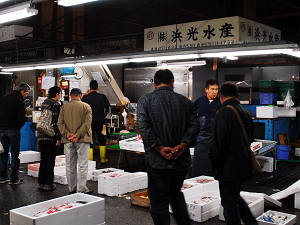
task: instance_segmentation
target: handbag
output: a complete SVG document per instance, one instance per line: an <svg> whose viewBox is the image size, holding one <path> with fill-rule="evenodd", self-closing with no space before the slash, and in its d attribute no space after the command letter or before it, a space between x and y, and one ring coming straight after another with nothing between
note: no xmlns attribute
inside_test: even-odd
<svg viewBox="0 0 300 225"><path fill-rule="evenodd" d="M233 106L229 105L225 106L233 110L237 117L241 126L243 131L244 139L249 155L250 161L251 159L251 177L253 178L257 176L261 173L262 173L262 169L256 157L250 147L250 143L243 123L238 112Z"/></svg>
<svg viewBox="0 0 300 225"><path fill-rule="evenodd" d="M41 133L52 137L55 136L55 131L52 122L52 111L49 109L44 109L40 117L36 126L36 129Z"/></svg>

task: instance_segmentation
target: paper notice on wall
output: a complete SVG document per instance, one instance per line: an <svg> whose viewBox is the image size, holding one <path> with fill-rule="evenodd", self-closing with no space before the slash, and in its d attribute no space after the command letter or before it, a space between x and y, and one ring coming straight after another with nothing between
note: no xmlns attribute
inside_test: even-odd
<svg viewBox="0 0 300 225"><path fill-rule="evenodd" d="M103 79L103 78L99 71L95 72L91 72L91 75L94 77L92 78L98 82L98 86L107 86Z"/></svg>
<svg viewBox="0 0 300 225"><path fill-rule="evenodd" d="M79 82L77 81L70 81L70 90L69 88L70 91L75 88L79 88ZM71 94L69 97L69 101L71 101Z"/></svg>
<svg viewBox="0 0 300 225"><path fill-rule="evenodd" d="M42 85L41 89L49 89L54 86L55 86L55 77L53 77L43 76L42 79Z"/></svg>
<svg viewBox="0 0 300 225"><path fill-rule="evenodd" d="M81 81L81 86L89 86L89 79L87 78L82 78Z"/></svg>

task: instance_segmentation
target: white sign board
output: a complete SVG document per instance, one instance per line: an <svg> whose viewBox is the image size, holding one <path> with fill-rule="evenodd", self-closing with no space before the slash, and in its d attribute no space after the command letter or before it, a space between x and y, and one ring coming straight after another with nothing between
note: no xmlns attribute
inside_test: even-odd
<svg viewBox="0 0 300 225"><path fill-rule="evenodd" d="M43 76L42 79L42 85L41 89L49 89L54 86L55 86L55 77Z"/></svg>
<svg viewBox="0 0 300 225"><path fill-rule="evenodd" d="M281 41L281 31L277 29L246 19L236 16L235 17L231 17L209 20L186 23L181 24L149 28L144 30L144 51L152 51L176 49L184 49L200 47L228 45L235 44L253 42L260 42Z"/></svg>

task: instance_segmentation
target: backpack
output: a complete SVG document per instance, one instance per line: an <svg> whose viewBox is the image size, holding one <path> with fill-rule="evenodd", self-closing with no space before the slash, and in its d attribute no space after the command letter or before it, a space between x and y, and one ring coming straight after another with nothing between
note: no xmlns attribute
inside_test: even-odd
<svg viewBox="0 0 300 225"><path fill-rule="evenodd" d="M41 133L52 137L56 135L55 134L54 128L52 122L52 111L50 109L53 107L49 107L49 109L44 109L40 117L36 126L36 129Z"/></svg>

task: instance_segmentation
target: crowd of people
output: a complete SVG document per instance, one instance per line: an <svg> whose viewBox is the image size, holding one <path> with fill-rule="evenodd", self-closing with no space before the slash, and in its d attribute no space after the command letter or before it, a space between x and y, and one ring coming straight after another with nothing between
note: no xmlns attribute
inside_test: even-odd
<svg viewBox="0 0 300 225"><path fill-rule="evenodd" d="M232 225L241 224L241 220L247 225L258 225L247 204L239 194L242 189L243 181L251 177L251 165L241 126L233 110L226 106L230 105L237 110L245 127L249 140L253 140L254 124L252 119L239 102L239 91L237 85L230 83L225 83L219 88L218 80L212 79L207 80L205 87L206 95L199 98L194 102L174 91L174 75L169 69L156 71L154 78L154 91L144 95L138 100L137 115L137 122L144 146L146 167L148 176L148 194L150 201L150 213L155 225L170 225L169 205L171 206L177 225L191 224L184 196L181 190L184 181L192 167L191 177L195 177L203 175L212 176L219 181L219 189L226 223ZM42 110L47 109L52 110L52 122L55 132L55 136L49 136L39 132L38 140L41 157L38 179L38 189L49 191L56 188L53 183L55 160L55 148L61 144L65 144L66 166L66 174L70 193L79 192L89 194L94 192L86 187L89 153L95 148L93 144L95 141L94 134L96 134L100 144L99 150L101 158L101 163L106 163L106 139L102 132L105 127L105 117L108 112L110 104L105 95L98 93L98 84L96 80L92 80L88 91L84 96L79 88L72 89L70 93L71 101L62 106L59 102L63 91L57 85L49 89L48 98L42 103ZM1 154L0 183L20 184L24 181L18 177L20 142L20 130L24 124L26 111L24 99L28 94L30 89L28 84L22 83L16 90L0 99L0 138L5 151ZM11 172L9 178L7 170L8 151L11 146ZM190 147L195 147L193 162L190 153Z"/></svg>

